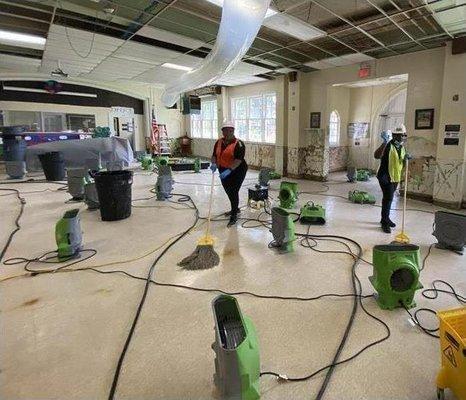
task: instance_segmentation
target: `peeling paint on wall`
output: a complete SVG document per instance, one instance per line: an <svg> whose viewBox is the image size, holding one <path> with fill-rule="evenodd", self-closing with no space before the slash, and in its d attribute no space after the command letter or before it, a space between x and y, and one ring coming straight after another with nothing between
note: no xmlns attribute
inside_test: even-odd
<svg viewBox="0 0 466 400"><path fill-rule="evenodd" d="M434 180L436 165L436 161L434 157L428 156L430 157L424 157L414 158L409 162L408 181L408 193L421 195L428 197L432 197L434 188Z"/></svg>
<svg viewBox="0 0 466 400"><path fill-rule="evenodd" d="M246 152L245 159L250 166L259 168L262 167L275 168L275 146L269 144L251 143L245 142ZM212 155L214 145L217 140L211 139L206 139L194 138L192 141L192 149L194 155L210 159Z"/></svg>
<svg viewBox="0 0 466 400"><path fill-rule="evenodd" d="M437 167L435 172L434 195L435 200L461 204L462 198L462 189L464 169L464 164L463 160L437 160Z"/></svg>
<svg viewBox="0 0 466 400"><path fill-rule="evenodd" d="M340 146L336 147L330 147L329 152L329 171L332 172L346 170L348 164L349 154L349 148L346 146Z"/></svg>

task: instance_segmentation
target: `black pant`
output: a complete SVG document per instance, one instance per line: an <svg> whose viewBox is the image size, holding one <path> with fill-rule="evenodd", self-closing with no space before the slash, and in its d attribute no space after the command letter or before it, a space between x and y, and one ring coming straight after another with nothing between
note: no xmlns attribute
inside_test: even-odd
<svg viewBox="0 0 466 400"><path fill-rule="evenodd" d="M378 178L381 189L383 194L381 216L381 224L387 224L390 220L390 212L391 206L396 188L397 190L398 183L391 182L389 176L379 176Z"/></svg>
<svg viewBox="0 0 466 400"><path fill-rule="evenodd" d="M235 216L239 207L239 192L246 175L248 168L247 164L243 161L228 177L221 181L224 189L230 201L231 205L231 215Z"/></svg>

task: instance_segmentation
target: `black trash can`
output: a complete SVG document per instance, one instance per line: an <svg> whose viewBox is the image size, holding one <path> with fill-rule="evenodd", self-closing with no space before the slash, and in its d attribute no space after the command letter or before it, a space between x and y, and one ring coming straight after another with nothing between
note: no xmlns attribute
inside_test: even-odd
<svg viewBox="0 0 466 400"><path fill-rule="evenodd" d="M107 171L97 172L94 177L99 200L101 217L103 221L113 221L128 218L131 214L131 203L133 175L132 171L124 170L117 171Z"/></svg>
<svg viewBox="0 0 466 400"><path fill-rule="evenodd" d="M61 152L47 152L49 153L39 154L38 156L42 166L47 181L61 181L65 179L65 165L63 155Z"/></svg>

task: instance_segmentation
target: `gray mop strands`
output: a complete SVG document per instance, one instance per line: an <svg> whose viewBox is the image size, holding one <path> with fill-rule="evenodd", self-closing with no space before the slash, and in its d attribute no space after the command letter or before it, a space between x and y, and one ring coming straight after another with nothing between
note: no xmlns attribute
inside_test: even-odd
<svg viewBox="0 0 466 400"><path fill-rule="evenodd" d="M210 235L211 217L214 183L214 173L212 173L211 189L210 193L209 208L208 214L205 234L198 242L195 251L189 256L183 259L183 260L177 264L184 269L189 270L199 270L212 268L219 264L220 258L214 249L214 238Z"/></svg>
<svg viewBox="0 0 466 400"><path fill-rule="evenodd" d="M195 270L208 269L212 268L216 266L220 263L220 258L214 249L212 245L203 245L199 244L191 255L188 256L177 264L184 269L189 270Z"/></svg>

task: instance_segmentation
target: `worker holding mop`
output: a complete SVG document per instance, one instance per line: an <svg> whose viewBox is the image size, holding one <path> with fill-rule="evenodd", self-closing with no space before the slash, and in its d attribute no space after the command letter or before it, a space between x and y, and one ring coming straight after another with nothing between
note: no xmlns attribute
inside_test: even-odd
<svg viewBox="0 0 466 400"><path fill-rule="evenodd" d="M222 185L231 203L231 210L225 214L230 217L227 227L231 227L237 223L237 216L240 211L239 206L239 192L246 175L248 168L245 158L245 146L243 142L235 137L234 132L235 128L233 122L225 122L222 126L222 137L215 144L211 161L211 169L214 173L218 166Z"/></svg>
<svg viewBox="0 0 466 400"><path fill-rule="evenodd" d="M383 142L374 154L375 159L380 159L380 166L377 175L378 180L383 194L381 216L381 226L384 233L391 233L391 229L397 225L390 219L390 211L395 191L402 177L402 172L405 162L409 157L404 147L404 143L407 137L405 125L401 124L392 133L392 138L390 141L390 131L382 131L381 136Z"/></svg>

